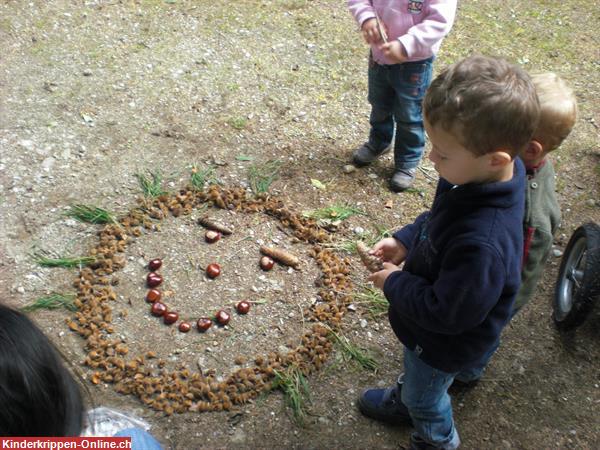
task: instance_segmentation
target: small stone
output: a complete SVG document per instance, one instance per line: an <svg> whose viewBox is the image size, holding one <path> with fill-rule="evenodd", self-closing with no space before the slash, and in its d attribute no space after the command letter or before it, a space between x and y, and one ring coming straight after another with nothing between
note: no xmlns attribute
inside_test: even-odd
<svg viewBox="0 0 600 450"><path fill-rule="evenodd" d="M366 328L368 324L367 320L363 319L361 319L359 323L361 327L362 328Z"/></svg>
<svg viewBox="0 0 600 450"><path fill-rule="evenodd" d="M25 288L22 286L18 286L16 290L17 290L18 293L23 294L25 293Z"/></svg>
<svg viewBox="0 0 600 450"><path fill-rule="evenodd" d="M586 203L589 205L587 206L592 206L590 207L596 206L597 203L596 200L592 199L588 199Z"/></svg>
<svg viewBox="0 0 600 450"><path fill-rule="evenodd" d="M91 76L93 74L92 70L88 69L85 69L82 74L87 77Z"/></svg>
<svg viewBox="0 0 600 450"><path fill-rule="evenodd" d="M346 164L348 165L344 165L343 170L344 173L349 174L355 171L356 169L356 167L355 166L351 164Z"/></svg>
<svg viewBox="0 0 600 450"><path fill-rule="evenodd" d="M378 177L378 175L374 173L371 173L367 176L372 179L377 179Z"/></svg>
<svg viewBox="0 0 600 450"><path fill-rule="evenodd" d="M561 257L563 254L563 253L560 249L556 249L556 248L552 250L552 252L553 256L557 258Z"/></svg>
<svg viewBox="0 0 600 450"><path fill-rule="evenodd" d="M357 309L356 305L352 304L349 304L347 307L348 310L353 312L357 310Z"/></svg>
<svg viewBox="0 0 600 450"><path fill-rule="evenodd" d="M363 234L365 231L363 227L357 226L359 227L355 227L353 231L355 232L353 233L359 234Z"/></svg>

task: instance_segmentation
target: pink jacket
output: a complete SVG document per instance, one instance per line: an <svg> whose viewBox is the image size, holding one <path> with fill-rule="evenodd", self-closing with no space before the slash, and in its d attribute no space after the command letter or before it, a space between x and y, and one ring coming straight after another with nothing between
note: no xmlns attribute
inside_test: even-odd
<svg viewBox="0 0 600 450"><path fill-rule="evenodd" d="M380 20L387 27L388 39L398 39L404 47L409 61L415 61L425 59L437 54L443 39L450 31L454 21L458 0L348 0L348 6L360 27L367 20L375 17L375 10ZM375 45L372 45L373 59L380 64L392 64Z"/></svg>

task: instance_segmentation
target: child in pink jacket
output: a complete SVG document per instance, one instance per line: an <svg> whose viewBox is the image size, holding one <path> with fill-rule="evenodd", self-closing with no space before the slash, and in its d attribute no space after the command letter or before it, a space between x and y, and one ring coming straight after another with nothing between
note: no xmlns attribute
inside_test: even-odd
<svg viewBox="0 0 600 450"><path fill-rule="evenodd" d="M457 5L457 0L348 0L348 7L360 26L364 39L371 46L368 75L368 99L371 106L370 122L371 128L368 141L354 152L353 161L357 166L366 166L394 147L394 157L395 169L390 181L390 189L395 192L403 191L411 186L423 154L425 140L421 104L424 95L431 81L432 63L444 37L448 34L453 24Z"/></svg>

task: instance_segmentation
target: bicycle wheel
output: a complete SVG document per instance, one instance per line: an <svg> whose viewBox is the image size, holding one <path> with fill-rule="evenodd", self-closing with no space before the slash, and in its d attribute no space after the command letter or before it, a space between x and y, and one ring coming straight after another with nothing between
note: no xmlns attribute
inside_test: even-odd
<svg viewBox="0 0 600 450"><path fill-rule="evenodd" d="M555 291L553 307L553 318L557 327L561 329L569 329L577 327L583 322L590 311L596 298L600 293L600 227L594 223L588 223L577 228L571 237L565 250L561 263Z"/></svg>

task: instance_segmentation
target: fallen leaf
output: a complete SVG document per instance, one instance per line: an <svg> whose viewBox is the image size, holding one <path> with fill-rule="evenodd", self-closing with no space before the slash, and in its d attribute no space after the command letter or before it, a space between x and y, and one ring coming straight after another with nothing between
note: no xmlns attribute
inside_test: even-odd
<svg viewBox="0 0 600 450"><path fill-rule="evenodd" d="M322 190L326 190L326 185L324 184L320 181L316 179L311 179L311 184L315 187Z"/></svg>

